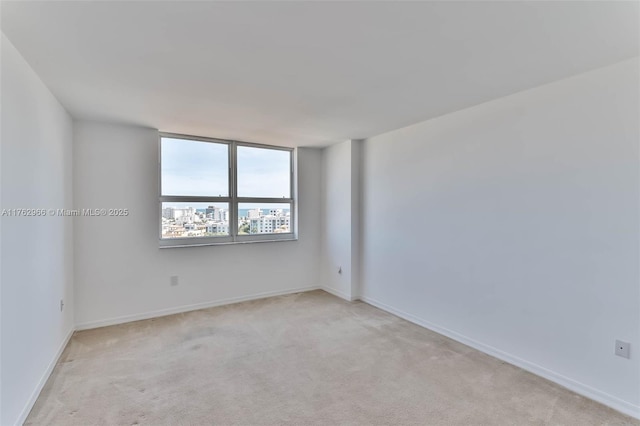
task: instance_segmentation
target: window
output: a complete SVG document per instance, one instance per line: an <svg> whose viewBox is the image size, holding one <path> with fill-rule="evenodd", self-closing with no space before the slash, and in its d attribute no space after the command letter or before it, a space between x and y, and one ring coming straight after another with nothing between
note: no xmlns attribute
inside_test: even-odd
<svg viewBox="0 0 640 426"><path fill-rule="evenodd" d="M295 202L294 198L293 149L240 142L169 134L162 133L160 137L160 247L203 245L257 241L288 240L294 239Z"/></svg>

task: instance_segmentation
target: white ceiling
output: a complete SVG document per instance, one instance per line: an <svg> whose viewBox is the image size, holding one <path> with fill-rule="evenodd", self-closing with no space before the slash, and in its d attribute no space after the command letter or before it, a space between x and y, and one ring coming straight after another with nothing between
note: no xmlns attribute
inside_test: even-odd
<svg viewBox="0 0 640 426"><path fill-rule="evenodd" d="M326 145L347 139L371 136L638 55L639 3L635 2L307 2L64 2L2 1L2 30L74 118L138 124L172 132L296 146Z"/></svg>

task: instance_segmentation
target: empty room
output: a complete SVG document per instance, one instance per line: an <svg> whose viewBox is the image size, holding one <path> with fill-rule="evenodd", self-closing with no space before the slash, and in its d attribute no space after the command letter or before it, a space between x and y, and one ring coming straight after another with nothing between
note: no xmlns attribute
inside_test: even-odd
<svg viewBox="0 0 640 426"><path fill-rule="evenodd" d="M0 425L640 425L640 1L10 1L0 0Z"/></svg>

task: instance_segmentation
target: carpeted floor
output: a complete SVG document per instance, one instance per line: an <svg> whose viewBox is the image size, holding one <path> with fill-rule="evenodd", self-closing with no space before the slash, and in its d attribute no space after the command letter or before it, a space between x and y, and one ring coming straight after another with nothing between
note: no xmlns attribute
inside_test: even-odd
<svg viewBox="0 0 640 426"><path fill-rule="evenodd" d="M525 371L360 302L348 303L319 290L214 308L75 333L28 418L26 425L168 425L272 425L285 424L304 425L353 424L488 425L563 424L567 425L640 424L634 420Z"/></svg>

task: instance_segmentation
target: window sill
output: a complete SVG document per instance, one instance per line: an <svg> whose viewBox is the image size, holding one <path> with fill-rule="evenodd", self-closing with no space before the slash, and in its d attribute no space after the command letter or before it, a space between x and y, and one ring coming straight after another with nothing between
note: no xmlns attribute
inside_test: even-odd
<svg viewBox="0 0 640 426"><path fill-rule="evenodd" d="M295 235L290 238L268 239L253 240L235 241L227 241L215 242L211 241L201 242L188 242L164 245L160 245L159 248L162 249L183 248L188 247L217 246L234 245L239 245L259 243L286 242L294 241L298 241L298 239Z"/></svg>

